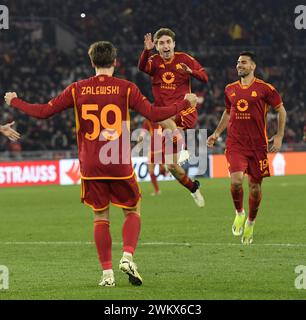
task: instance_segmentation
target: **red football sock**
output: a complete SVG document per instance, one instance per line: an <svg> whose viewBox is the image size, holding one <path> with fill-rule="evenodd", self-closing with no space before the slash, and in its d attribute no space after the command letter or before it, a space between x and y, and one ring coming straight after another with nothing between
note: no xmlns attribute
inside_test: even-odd
<svg viewBox="0 0 306 320"><path fill-rule="evenodd" d="M250 221L254 221L256 218L259 207L262 197L262 193L260 193L258 197L253 197L250 193L249 198L249 211L248 220Z"/></svg>
<svg viewBox="0 0 306 320"><path fill-rule="evenodd" d="M128 252L132 254L133 254L136 248L138 240L139 234L140 234L141 222L140 216L135 212L131 212L126 216L124 224L122 229L123 247L123 252Z"/></svg>
<svg viewBox="0 0 306 320"><path fill-rule="evenodd" d="M159 190L159 189L156 176L155 176L154 172L152 173L150 173L151 181L154 187L155 192L156 194Z"/></svg>
<svg viewBox="0 0 306 320"><path fill-rule="evenodd" d="M103 270L112 269L112 240L109 228L110 223L108 222L110 221L103 220L99 220L94 222L94 238L98 254L99 260Z"/></svg>
<svg viewBox="0 0 306 320"><path fill-rule="evenodd" d="M243 190L242 186L238 189L236 189L232 184L231 186L231 193L235 208L236 208L237 212L242 212L243 210Z"/></svg>
<svg viewBox="0 0 306 320"><path fill-rule="evenodd" d="M198 185L193 182L186 174L181 180L178 180L178 182L184 186L186 188L192 193L193 193L197 190L198 186Z"/></svg>

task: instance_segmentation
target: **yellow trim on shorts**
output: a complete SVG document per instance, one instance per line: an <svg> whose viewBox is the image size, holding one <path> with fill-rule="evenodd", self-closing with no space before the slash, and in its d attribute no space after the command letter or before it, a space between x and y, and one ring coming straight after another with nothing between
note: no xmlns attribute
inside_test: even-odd
<svg viewBox="0 0 306 320"><path fill-rule="evenodd" d="M83 203L88 206L95 211L103 211L109 208L109 203L106 207L98 209L96 208L95 207L84 200L83 199Z"/></svg>

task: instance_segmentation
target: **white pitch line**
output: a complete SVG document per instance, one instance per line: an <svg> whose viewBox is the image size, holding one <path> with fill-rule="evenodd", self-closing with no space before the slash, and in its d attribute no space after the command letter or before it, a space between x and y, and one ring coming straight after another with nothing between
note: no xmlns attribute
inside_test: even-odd
<svg viewBox="0 0 306 320"><path fill-rule="evenodd" d="M69 245L77 245L81 246L86 245L93 245L95 242L87 241L23 241L25 242L17 241L6 241L8 242L1 241L0 245ZM144 242L139 244L139 246L179 246L183 247L202 246L216 246L220 247L233 246L243 246L239 243L198 243L200 242L192 243L168 242ZM263 246L284 247L294 247L292 248L301 247L306 247L306 243L260 243L256 244L252 244L251 246ZM113 242L113 245L122 245L122 243L118 242Z"/></svg>

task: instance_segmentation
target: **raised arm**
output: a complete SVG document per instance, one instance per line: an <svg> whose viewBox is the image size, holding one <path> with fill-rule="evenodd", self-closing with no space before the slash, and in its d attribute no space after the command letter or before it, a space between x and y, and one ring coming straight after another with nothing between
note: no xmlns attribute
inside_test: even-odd
<svg viewBox="0 0 306 320"><path fill-rule="evenodd" d="M151 51L154 47L154 42L152 41L152 37L151 33L149 33L144 36L144 49L141 54L138 64L138 66L139 70L140 70L150 75L151 75L152 71L152 61L150 58L149 60Z"/></svg>
<svg viewBox="0 0 306 320"><path fill-rule="evenodd" d="M18 98L16 92L10 92L6 93L5 98L6 103L11 106L20 110L30 116L41 119L45 119L50 117L57 113L69 108L73 107L74 103L73 98L73 94L74 89L73 85L68 86L60 95L50 101L46 104L31 104L24 101Z"/></svg>

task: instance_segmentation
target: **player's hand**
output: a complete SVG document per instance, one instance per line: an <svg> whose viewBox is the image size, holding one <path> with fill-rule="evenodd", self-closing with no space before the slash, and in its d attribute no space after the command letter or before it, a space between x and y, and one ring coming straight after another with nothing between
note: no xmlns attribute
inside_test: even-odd
<svg viewBox="0 0 306 320"><path fill-rule="evenodd" d="M185 63L180 63L180 64L182 68L177 70L180 72L186 73L188 74L192 74L192 69L188 67Z"/></svg>
<svg viewBox="0 0 306 320"><path fill-rule="evenodd" d="M197 97L196 95L192 93L189 93L185 95L184 99L189 101L191 105L191 107L196 107L197 103Z"/></svg>
<svg viewBox="0 0 306 320"><path fill-rule="evenodd" d="M153 41L152 42L152 37L151 33L147 33L144 37L144 49L147 50L151 50L153 49L155 45Z"/></svg>
<svg viewBox="0 0 306 320"><path fill-rule="evenodd" d="M283 137L276 135L275 135L272 137L267 141L272 142L273 142L273 144L269 151L273 153L279 152L281 148L282 144Z"/></svg>
<svg viewBox="0 0 306 320"><path fill-rule="evenodd" d="M10 105L11 105L11 101L13 98L17 98L17 96L16 92L8 92L6 93L4 98L7 104Z"/></svg>
<svg viewBox="0 0 306 320"><path fill-rule="evenodd" d="M213 146L217 140L218 140L219 136L218 134L214 132L213 134L208 137L207 142L207 147L209 148L213 148Z"/></svg>
<svg viewBox="0 0 306 320"><path fill-rule="evenodd" d="M2 126L0 126L0 132L7 137L12 141L16 141L20 138L20 134L18 132L11 128L15 123L14 121L12 122Z"/></svg>

